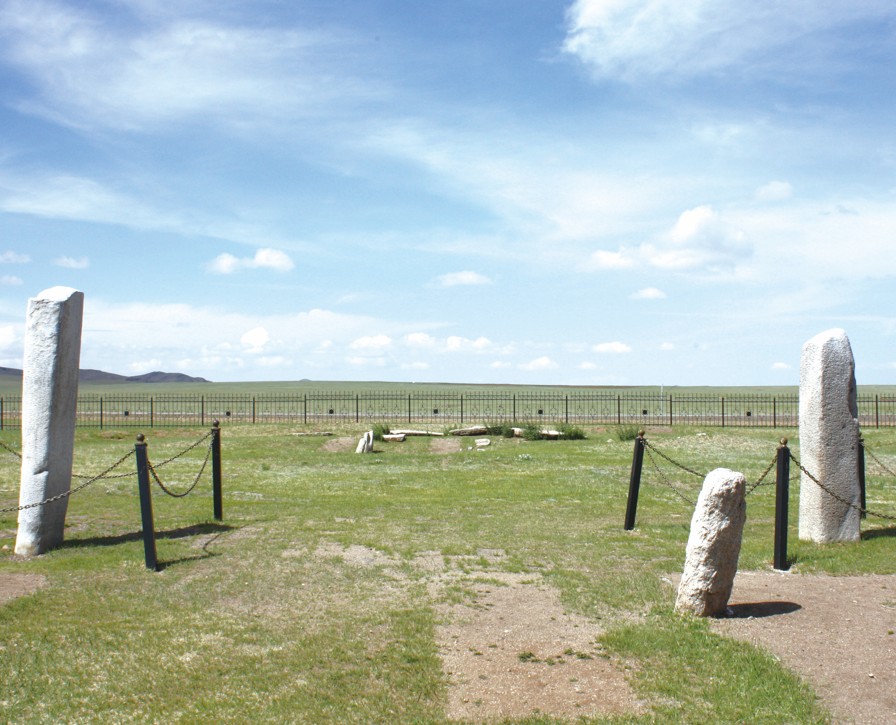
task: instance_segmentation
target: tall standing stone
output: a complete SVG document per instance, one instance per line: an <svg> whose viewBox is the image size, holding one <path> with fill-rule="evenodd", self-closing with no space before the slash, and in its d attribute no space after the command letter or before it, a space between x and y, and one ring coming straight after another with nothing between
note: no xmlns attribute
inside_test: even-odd
<svg viewBox="0 0 896 725"><path fill-rule="evenodd" d="M25 331L22 400L22 461L20 491L20 507L32 504L63 494L61 498L51 503L22 510L19 514L15 553L26 556L38 555L62 543L67 505L71 482L84 293L65 287L52 287L29 300Z"/></svg>
<svg viewBox="0 0 896 725"><path fill-rule="evenodd" d="M746 482L743 474L720 467L709 473L705 479L693 514L687 547L685 565L679 586L675 607L676 611L702 616L715 616L723 613L727 608L737 568L746 514Z"/></svg>
<svg viewBox="0 0 896 725"><path fill-rule="evenodd" d="M804 344L801 358L799 404L800 456L803 467L832 493L825 491L805 473L801 473L799 513L799 539L817 542L854 541L860 539L860 514L857 508L861 500L859 473L859 451L860 441L854 359L849 341L843 329L831 329L817 335Z"/></svg>

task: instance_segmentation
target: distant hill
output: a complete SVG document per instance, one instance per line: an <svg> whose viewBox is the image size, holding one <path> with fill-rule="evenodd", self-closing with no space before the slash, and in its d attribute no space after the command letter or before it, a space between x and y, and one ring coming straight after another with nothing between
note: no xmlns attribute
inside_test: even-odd
<svg viewBox="0 0 896 725"><path fill-rule="evenodd" d="M176 383L180 382L195 383L206 383L210 381L200 377L194 377L179 373L169 373L157 371L135 376L125 376L93 369L81 369L79 373L79 382L118 383ZM22 377L22 370L11 368L0 367L0 376Z"/></svg>

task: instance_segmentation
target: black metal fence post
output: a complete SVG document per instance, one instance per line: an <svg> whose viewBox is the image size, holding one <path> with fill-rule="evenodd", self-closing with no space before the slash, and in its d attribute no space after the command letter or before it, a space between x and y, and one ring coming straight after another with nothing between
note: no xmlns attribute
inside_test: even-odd
<svg viewBox="0 0 896 725"><path fill-rule="evenodd" d="M635 440L627 505L624 526L624 530L631 530L634 528L643 461L643 455L645 443L643 430L640 430Z"/></svg>
<svg viewBox="0 0 896 725"><path fill-rule="evenodd" d="M774 569L785 571L790 567L787 557L787 531L788 525L790 458L790 451L787 445L787 438L782 438L781 443L777 451L776 500L774 546Z"/></svg>
<svg viewBox="0 0 896 725"><path fill-rule="evenodd" d="M860 489L860 518L866 519L866 473L865 469L866 465L864 441L860 436L858 455L858 478Z"/></svg>
<svg viewBox="0 0 896 725"><path fill-rule="evenodd" d="M152 571L158 571L152 502L148 467L147 444L142 433L137 436L135 448L139 495L141 510L142 532L143 536L146 568Z"/></svg>
<svg viewBox="0 0 896 725"><path fill-rule="evenodd" d="M213 501L214 519L219 521L223 520L222 474L221 457L221 431L219 421L215 419L212 429L212 469Z"/></svg>

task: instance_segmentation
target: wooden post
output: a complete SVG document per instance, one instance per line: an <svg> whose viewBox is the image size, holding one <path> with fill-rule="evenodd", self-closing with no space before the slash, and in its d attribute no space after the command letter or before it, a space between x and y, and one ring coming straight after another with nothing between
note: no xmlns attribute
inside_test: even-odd
<svg viewBox="0 0 896 725"><path fill-rule="evenodd" d="M773 565L776 570L787 571L790 567L787 557L787 533L789 509L789 487L790 453L786 438L782 438L777 453L776 500L774 546L774 561Z"/></svg>
<svg viewBox="0 0 896 725"><path fill-rule="evenodd" d="M643 430L640 430L635 440L628 498L624 526L624 530L632 530L635 525L636 513L642 468L643 460L643 454L645 443Z"/></svg>
<svg viewBox="0 0 896 725"><path fill-rule="evenodd" d="M152 501L149 478L147 444L142 433L137 436L135 448L139 495L141 509L142 531L144 546L146 568L152 571L159 571L158 567L155 537Z"/></svg>
<svg viewBox="0 0 896 725"><path fill-rule="evenodd" d="M866 519L866 482L865 459L865 452L864 441L860 436L858 454L858 475L860 490L860 518Z"/></svg>
<svg viewBox="0 0 896 725"><path fill-rule="evenodd" d="M215 419L212 429L212 472L213 494L213 505L214 519L219 521L223 519L222 475L221 456L221 431L219 421Z"/></svg>

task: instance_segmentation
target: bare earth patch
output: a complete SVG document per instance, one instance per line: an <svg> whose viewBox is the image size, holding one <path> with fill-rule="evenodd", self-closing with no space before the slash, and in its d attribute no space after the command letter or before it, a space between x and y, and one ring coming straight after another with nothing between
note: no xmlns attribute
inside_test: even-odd
<svg viewBox="0 0 896 725"><path fill-rule="evenodd" d="M643 710L623 675L601 651L596 641L601 629L590 620L564 612L557 592L530 575L483 573L485 579L494 579L495 583L476 583L475 599L467 603L442 606L440 613L446 621L437 628L437 640L449 683L448 718L469 721L490 721L538 714L571 719L592 715L634 714Z"/></svg>
<svg viewBox="0 0 896 725"><path fill-rule="evenodd" d="M461 443L459 439L455 437L449 437L435 437L430 440L430 452L438 454L447 454L459 452L461 449Z"/></svg>
<svg viewBox="0 0 896 725"><path fill-rule="evenodd" d="M24 573L0 573L0 605L17 597L27 595L33 593L46 584L46 577L40 574Z"/></svg>
<svg viewBox="0 0 896 725"><path fill-rule="evenodd" d="M748 641L771 652L787 667L808 681L839 723L896 723L896 576L812 576L787 573L743 572L737 574L730 603L734 617L712 621L711 627L718 633Z"/></svg>
<svg viewBox="0 0 896 725"><path fill-rule="evenodd" d="M322 446L323 450L330 452L350 452L355 450L358 443L358 439L351 437L340 436L338 437L329 438Z"/></svg>

